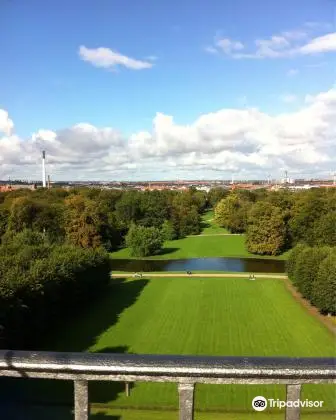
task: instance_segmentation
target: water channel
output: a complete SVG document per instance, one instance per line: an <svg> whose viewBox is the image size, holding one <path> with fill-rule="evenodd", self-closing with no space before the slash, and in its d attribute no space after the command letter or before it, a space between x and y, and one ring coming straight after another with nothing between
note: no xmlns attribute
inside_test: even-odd
<svg viewBox="0 0 336 420"><path fill-rule="evenodd" d="M112 271L143 272L176 271L218 271L241 272L279 273L285 273L285 261L281 260L253 258L227 258L221 257L219 258L198 258L167 260L153 260L143 259L139 260L131 259L112 259Z"/></svg>

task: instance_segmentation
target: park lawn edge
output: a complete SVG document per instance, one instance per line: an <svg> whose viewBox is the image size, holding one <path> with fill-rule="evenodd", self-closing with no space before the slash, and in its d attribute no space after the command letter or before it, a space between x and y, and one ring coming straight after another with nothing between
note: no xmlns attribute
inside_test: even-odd
<svg viewBox="0 0 336 420"><path fill-rule="evenodd" d="M196 270L192 270L192 273L199 274L240 274L244 274L248 277L250 273L249 272L227 271L210 271ZM176 274L176 276L178 276L182 274L186 274L186 271L155 271L147 272L148 271L140 273L144 276L149 275L147 276L152 276L158 274ZM129 270L111 270L111 275L115 276L119 274L123 275L130 272ZM258 273L263 275L264 276L281 275L286 275L286 272L281 273L261 272L255 272L253 273Z"/></svg>
<svg viewBox="0 0 336 420"><path fill-rule="evenodd" d="M162 420L175 420L178 415L178 410L174 409L161 410L155 409L142 409L107 407L101 408L94 405L91 408L90 413L94 415L97 414L102 414L105 416L122 416L119 420L152 420L160 418ZM256 413L236 412L204 411L194 410L195 420L252 420L256 418ZM305 413L303 412L301 416L302 420L314 420L329 419L333 418L333 413ZM258 413L258 419L263 420L282 420L284 417L284 411L274 412Z"/></svg>
<svg viewBox="0 0 336 420"><path fill-rule="evenodd" d="M158 259L159 255L144 257L135 257L128 254L128 255L120 257L118 256L114 259L121 260L143 260L166 261L170 260L193 259L206 259L215 258L238 259L265 259L285 261L289 258L289 252L287 252L278 256L266 256L254 254L252 255L238 255L232 256L214 255L210 257L195 256L191 257L190 256L186 257L159 258ZM110 257L113 261L115 254L123 250L127 250L127 248L122 248L116 251L110 252Z"/></svg>

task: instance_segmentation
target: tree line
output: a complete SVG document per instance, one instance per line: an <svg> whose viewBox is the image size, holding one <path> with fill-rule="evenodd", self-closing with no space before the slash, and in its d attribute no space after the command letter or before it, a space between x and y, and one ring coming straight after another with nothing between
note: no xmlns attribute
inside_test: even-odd
<svg viewBox="0 0 336 420"><path fill-rule="evenodd" d="M0 193L0 346L10 348L27 348L34 345L42 335L68 315L103 291L109 282L110 268L108 252L125 245L130 247L133 255L140 257L159 253L165 240L173 240L201 232L201 215L209 208L215 208L215 222L233 232L246 233L246 245L249 251L258 254L275 255L294 246L288 264L288 274L302 294L324 313L333 313L335 291L336 198L334 190L315 190L293 193L288 191L270 192L259 190L254 192L244 191L228 191L221 188L215 188L205 193L192 188L186 191L154 191L150 192L88 189L55 189L22 190Z"/></svg>
<svg viewBox="0 0 336 420"><path fill-rule="evenodd" d="M58 189L30 191L22 190L0 194L0 237L2 241L14 234L20 232L24 229L30 229L43 234L48 242L55 244L68 244L84 248L97 248L102 247L108 251L112 251L125 244L131 247L135 255L142 256L150 255L160 251L163 241L182 238L188 235L201 233L201 214L207 206L207 198L205 193L192 189L184 192L164 191L141 192L137 191L102 190L96 189L83 188L68 190Z"/></svg>
<svg viewBox="0 0 336 420"><path fill-rule="evenodd" d="M0 194L0 348L33 348L42 336L104 290L110 279L110 262L108 252L125 244L131 246L134 255L145 256L159 252L164 240L181 238L187 235L201 232L200 216L207 204L206 195L193 189L182 193L166 192L109 191L83 188L70 190L54 189L49 190L41 189L36 191L20 190Z"/></svg>
<svg viewBox="0 0 336 420"><path fill-rule="evenodd" d="M254 192L244 191L234 191L230 193L215 204L215 221L221 226L233 233L246 233L246 247L249 252L261 255L278 255L300 243L306 244L310 246L336 246L336 189L313 189L299 192L293 192L286 190L270 192L263 190L258 190Z"/></svg>
<svg viewBox="0 0 336 420"><path fill-rule="evenodd" d="M316 247L312 247L302 244L298 244L292 251L287 262L287 270L288 276L304 298L308 300L319 309L322 314L327 314L336 315L336 248L326 246Z"/></svg>
<svg viewBox="0 0 336 420"><path fill-rule="evenodd" d="M28 349L39 343L42 337L83 305L88 303L104 290L110 279L110 261L107 253L101 249L85 249L64 244L58 245L48 243L42 233L24 228L21 232L6 236L0 248L0 348L15 348Z"/></svg>

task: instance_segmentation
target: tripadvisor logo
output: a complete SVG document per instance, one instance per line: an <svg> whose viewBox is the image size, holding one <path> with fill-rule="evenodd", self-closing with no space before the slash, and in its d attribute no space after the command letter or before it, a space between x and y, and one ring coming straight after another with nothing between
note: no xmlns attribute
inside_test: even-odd
<svg viewBox="0 0 336 420"><path fill-rule="evenodd" d="M269 405L269 408L276 408L280 409L284 408L303 407L317 408L323 406L324 401L315 401L307 400L282 401L278 399L277 400L273 399L267 399L262 396L256 396L252 401L252 406L255 411L264 411Z"/></svg>
<svg viewBox="0 0 336 420"><path fill-rule="evenodd" d="M255 411L264 411L267 407L267 399L262 396L256 396L252 401L252 406Z"/></svg>

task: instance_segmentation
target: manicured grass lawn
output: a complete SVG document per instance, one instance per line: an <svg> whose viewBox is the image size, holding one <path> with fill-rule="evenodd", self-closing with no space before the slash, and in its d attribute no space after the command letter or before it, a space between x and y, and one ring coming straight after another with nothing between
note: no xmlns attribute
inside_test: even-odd
<svg viewBox="0 0 336 420"><path fill-rule="evenodd" d="M89 419L92 420L174 420L178 419L178 415L177 411L138 410L130 409L108 409L92 408ZM283 412L279 413L237 413L195 412L195 420L283 420L284 416ZM25 409L25 415L19 418L24 418L38 420L67 420L73 420L73 414L71 409L52 406L48 408L44 407L37 407L29 409ZM301 416L301 420L325 420L334 418L331 414L319 413L318 414L306 413Z"/></svg>
<svg viewBox="0 0 336 420"><path fill-rule="evenodd" d="M288 253L285 253L277 257L265 257L249 253L245 248L245 239L244 235L232 235L228 236L194 236L172 241L167 241L164 245L163 252L159 255L145 258L148 259L177 259L192 258L215 257L237 257L260 258L283 259L287 258ZM127 259L132 258L128 248L124 248L115 252L111 253L112 258L119 259Z"/></svg>
<svg viewBox="0 0 336 420"><path fill-rule="evenodd" d="M201 234L217 234L230 233L227 229L219 227L215 222L214 219L214 211L211 210L206 213L202 216L203 229Z"/></svg>
<svg viewBox="0 0 336 420"><path fill-rule="evenodd" d="M168 412L170 411L162 412L157 411L127 410L114 409L105 411L103 410L93 410L93 414L90 418L94 420L104 420L102 419L110 420L159 420L174 420L178 419L178 412ZM284 420L284 413L271 414L269 413L251 413L247 414L237 413L215 413L195 412L195 420ZM321 413L313 415L309 413L300 417L303 420L327 420L327 418L332 419L332 415L324 415Z"/></svg>
<svg viewBox="0 0 336 420"><path fill-rule="evenodd" d="M289 294L281 280L257 280L253 282L243 279L213 279L205 278L166 278L117 281L101 301L91 306L86 313L66 325L66 329L54 335L45 349L52 350L75 351L88 350L98 352L124 352L150 354L177 354L247 356L311 356L319 357L335 355L334 337L319 321L305 311ZM164 384L136 383L129 398L124 395L124 384L95 383L90 385L90 400L94 403L104 403L119 408L177 408L178 404L176 384ZM243 412L252 412L251 401L257 394L269 398L285 399L285 386L205 385L198 385L196 393L196 407L200 410ZM324 411L334 410L334 387L330 385L304 385L302 398L325 400ZM72 399L71 383L64 393L51 391L54 384L45 384L44 389L59 399L65 398ZM228 420L249 418L231 414L223 418ZM126 414L124 418L130 420L137 417ZM157 418L172 418L169 413Z"/></svg>
<svg viewBox="0 0 336 420"><path fill-rule="evenodd" d="M161 260L193 258L218 257L233 257L256 258L283 259L288 259L289 251L279 256L262 256L249 253L245 248L245 235L235 235L221 236L217 233L228 233L227 230L219 227L214 222L214 216L213 211L209 211L202 216L203 222L208 226L203 229L201 236L198 235L172 241L166 241L162 252L158 255L150 257L146 257L146 259L156 259ZM128 248L124 248L110 254L112 258L119 259L127 259L132 258ZM215 235L213 236L204 236L206 235Z"/></svg>

